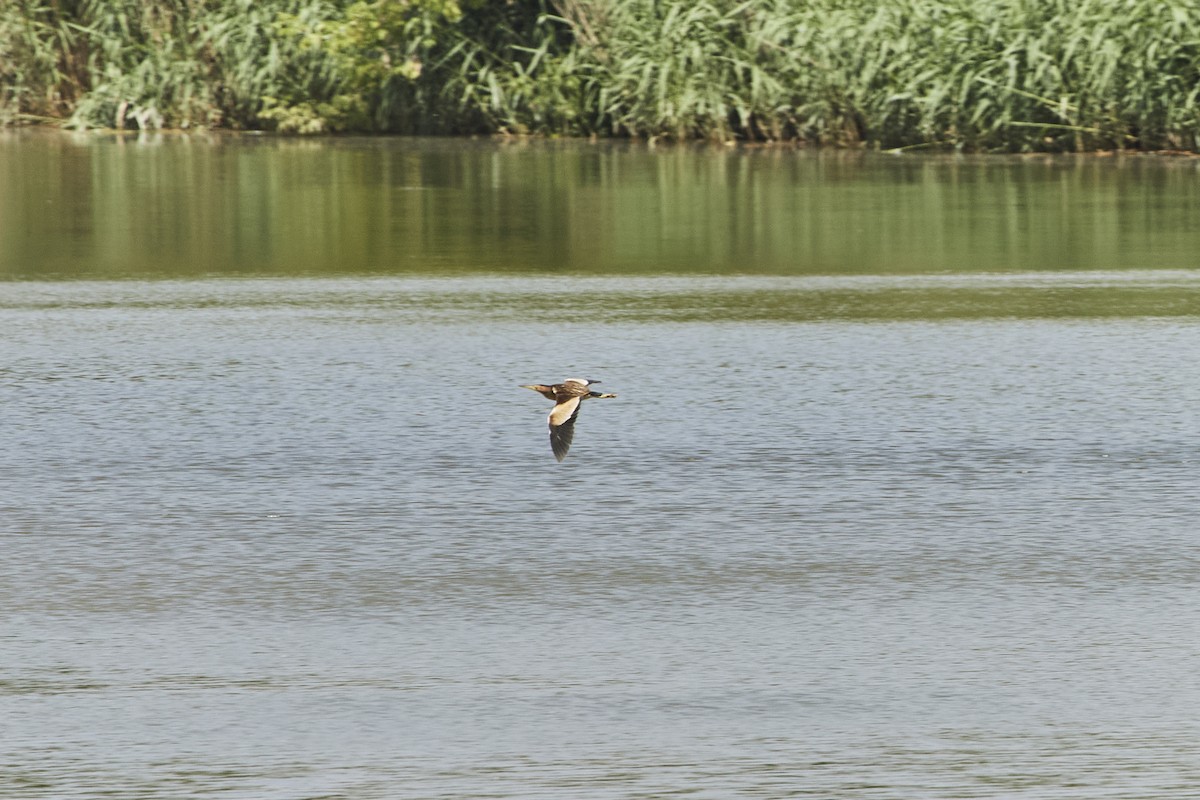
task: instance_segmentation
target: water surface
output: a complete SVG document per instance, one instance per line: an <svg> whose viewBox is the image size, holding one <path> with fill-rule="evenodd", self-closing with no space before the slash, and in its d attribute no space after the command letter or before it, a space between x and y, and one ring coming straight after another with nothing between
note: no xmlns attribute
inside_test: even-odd
<svg viewBox="0 0 1200 800"><path fill-rule="evenodd" d="M1196 494L1200 297L1191 161L982 161L475 143L36 139L0 136L0 332L0 549L0 797L249 800L531 798L1185 798L1199 785L1200 554ZM575 374L598 378L618 399L587 401L569 459L555 463L545 429L546 400L516 385Z"/></svg>
<svg viewBox="0 0 1200 800"><path fill-rule="evenodd" d="M770 149L652 149L641 145L358 138L316 141L247 136L156 136L133 138L0 133L0 277L43 278L514 272L612 274L818 274L1194 268L1200 248L1200 159L1148 157L1015 158L915 157Z"/></svg>

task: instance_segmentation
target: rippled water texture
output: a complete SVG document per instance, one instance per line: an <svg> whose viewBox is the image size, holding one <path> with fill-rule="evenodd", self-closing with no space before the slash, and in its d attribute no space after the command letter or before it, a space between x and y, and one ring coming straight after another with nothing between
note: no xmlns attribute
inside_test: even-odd
<svg viewBox="0 0 1200 800"><path fill-rule="evenodd" d="M1195 407L1200 403L1199 328L1193 318L803 320L704 318L705 294L731 299L764 288L756 280L640 281L618 291L661 300L662 319L629 318L600 281L380 280L8 285L0 318L8 340L0 378L6 447L0 453L2 655L0 792L17 798L82 796L295 798L630 797L688 793L700 797L1188 797L1200 780L1195 754L1198 629ZM621 396L584 407L572 455L559 466L548 451L544 399L515 385L585 370ZM798 307L826 284L772 285ZM570 314L544 319L525 313L558 297Z"/></svg>
<svg viewBox="0 0 1200 800"><path fill-rule="evenodd" d="M1200 298L1191 162L983 162L561 147L349 142L59 141L54 159L18 147L0 137L0 353L0 797L25 799L456 800L463 798L930 798L1192 798L1200 784L1200 556L1197 506ZM584 404L570 457L556 464L544 424L549 402L518 385L578 374L620 396ZM713 224L746 200L745 228ZM411 190L394 178L410 161L425 181ZM1087 210L1051 211L1067 195Z"/></svg>

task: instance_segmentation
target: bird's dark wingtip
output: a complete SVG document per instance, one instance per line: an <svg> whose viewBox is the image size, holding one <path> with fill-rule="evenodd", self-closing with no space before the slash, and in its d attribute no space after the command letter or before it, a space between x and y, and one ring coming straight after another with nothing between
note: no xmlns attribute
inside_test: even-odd
<svg viewBox="0 0 1200 800"><path fill-rule="evenodd" d="M562 462L566 457L570 448L573 431L570 425L565 425L553 430L550 437L552 451L557 461Z"/></svg>

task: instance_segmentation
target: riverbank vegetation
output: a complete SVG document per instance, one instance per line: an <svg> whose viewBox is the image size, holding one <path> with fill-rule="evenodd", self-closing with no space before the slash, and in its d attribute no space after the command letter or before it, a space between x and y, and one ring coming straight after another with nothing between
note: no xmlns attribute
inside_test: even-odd
<svg viewBox="0 0 1200 800"><path fill-rule="evenodd" d="M51 122L81 127L266 129L292 133L379 132L438 134L516 134L764 141L889 148L940 147L975 151L1200 150L1200 12L1192 0L886 0L492 0L10 0L0 7L0 123Z"/></svg>

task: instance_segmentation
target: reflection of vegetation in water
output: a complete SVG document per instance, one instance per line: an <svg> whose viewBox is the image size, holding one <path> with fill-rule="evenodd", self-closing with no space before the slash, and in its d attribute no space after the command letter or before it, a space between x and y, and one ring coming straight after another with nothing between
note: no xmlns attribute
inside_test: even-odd
<svg viewBox="0 0 1200 800"><path fill-rule="evenodd" d="M1094 273L1071 279L1059 273L1047 280L1019 279L1006 281L917 278L903 280L837 279L825 286L818 280L777 281L768 288L741 286L736 278L700 291L685 285L657 289L651 281L643 291L627 292L599 289L566 291L466 293L427 296L425 308L458 309L466 318L577 319L595 322L793 322L844 321L929 321L963 319L1065 319L1200 316L1200 283L1195 278L1150 274L1132 279Z"/></svg>
<svg viewBox="0 0 1200 800"><path fill-rule="evenodd" d="M149 136L142 144L125 137L26 133L0 135L0 277L397 274L461 272L749 274L879 274L1026 270L1192 268L1200 251L1200 164L1191 159L1053 157L989 159L714 148L653 150L643 147L578 143L497 144L454 140L357 138L326 140L251 137Z"/></svg>
<svg viewBox="0 0 1200 800"><path fill-rule="evenodd" d="M915 322L968 319L1200 318L1200 275L1184 271L1153 271L1141 273L1053 273L1013 275L797 278L572 278L484 277L297 280L292 279L119 282L8 283L0 298L0 310L46 311L53 309L226 309L260 313L284 307L335 319L345 315L386 324L405 322L476 325L498 323L561 320L567 325L707 323L773 323L907 321Z"/></svg>
<svg viewBox="0 0 1200 800"><path fill-rule="evenodd" d="M77 124L119 127L199 126L262 127L301 132L356 130L463 133L500 131L551 134L631 134L643 137L780 139L890 147L949 145L982 150L1064 150L1106 148L1197 148L1200 131L1200 18L1191 4L1174 0L1051 2L952 0L767 0L506 0L131 0L13 0L0 6L0 120L72 117Z"/></svg>

